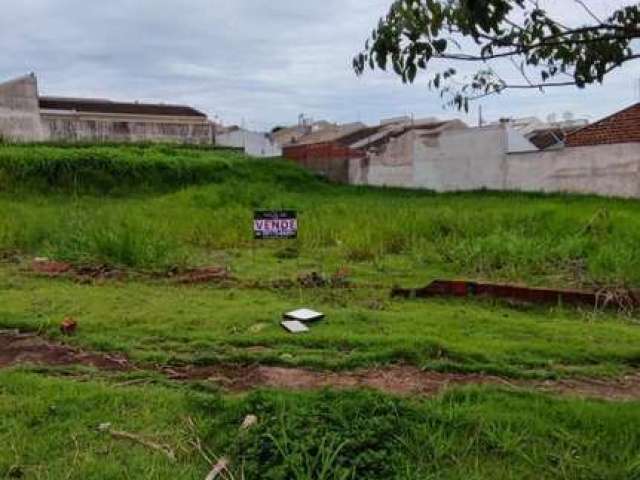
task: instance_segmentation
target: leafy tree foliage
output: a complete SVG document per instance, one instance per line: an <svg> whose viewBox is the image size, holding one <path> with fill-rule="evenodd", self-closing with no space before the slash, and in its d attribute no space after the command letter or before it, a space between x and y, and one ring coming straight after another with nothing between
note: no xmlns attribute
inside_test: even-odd
<svg viewBox="0 0 640 480"><path fill-rule="evenodd" d="M429 87L439 91L447 104L467 110L470 100L499 93L509 89L535 89L573 85L581 88L594 83L602 83L608 74L628 62L640 58L640 3L632 4L611 12L605 19L597 16L584 0L555 0L565 5L571 3L589 19L587 23L577 26L566 25L555 19L536 0L395 0L366 43L364 48L352 61L357 74L363 74L367 68L387 70L389 64L405 83L413 83L420 69L429 72ZM506 81L492 66L500 59L506 59L516 68L521 82ZM478 64L471 75L462 76L456 67L463 63ZM446 61L444 69L437 69L437 61Z"/></svg>

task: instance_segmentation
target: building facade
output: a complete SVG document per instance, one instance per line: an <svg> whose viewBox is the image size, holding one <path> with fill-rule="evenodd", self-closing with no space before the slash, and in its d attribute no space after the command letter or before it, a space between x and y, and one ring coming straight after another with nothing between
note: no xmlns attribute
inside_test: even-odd
<svg viewBox="0 0 640 480"><path fill-rule="evenodd" d="M193 144L212 144L214 127L205 114L189 106L130 102L119 102L103 99L88 99L39 96L36 76L31 74L0 85L0 138L11 142L46 141L71 142L169 142Z"/></svg>
<svg viewBox="0 0 640 480"><path fill-rule="evenodd" d="M215 144L218 146L239 149L243 150L245 154L253 157L264 158L280 157L282 154L282 149L269 133L261 132L255 132L236 127L222 128L215 132Z"/></svg>
<svg viewBox="0 0 640 480"><path fill-rule="evenodd" d="M351 184L424 189L440 192L481 190L574 193L630 198L640 198L640 104L636 104L593 124L572 130L532 131L535 135L527 137L508 121L473 129L458 121L402 121L361 130L362 138L344 137L324 144L288 146L284 148L284 156L332 180Z"/></svg>
<svg viewBox="0 0 640 480"><path fill-rule="evenodd" d="M39 109L37 78L33 75L28 75L0 84L0 140L21 142L36 141L42 141L45 136Z"/></svg>

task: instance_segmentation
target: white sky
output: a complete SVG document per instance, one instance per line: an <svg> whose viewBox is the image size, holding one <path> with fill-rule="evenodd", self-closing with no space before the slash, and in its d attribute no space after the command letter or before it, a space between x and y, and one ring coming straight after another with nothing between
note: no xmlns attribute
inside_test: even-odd
<svg viewBox="0 0 640 480"><path fill-rule="evenodd" d="M392 73L369 73L358 79L351 69L351 58L358 52L380 16L384 14L392 0L325 0L321 2L301 0L111 0L103 2L83 0L5 0L0 18L0 81L32 71L38 74L42 94L104 97L123 100L160 101L191 104L230 124L243 122L248 128L267 129L277 124L295 124L299 112L320 120L377 122L381 118L401 115L459 117L471 124L477 122L477 103L468 115L444 109L437 93L426 90L426 77L419 77L413 86L404 85ZM602 87L550 89L544 95L534 91L510 92L482 102L485 119L493 120L505 116L537 115L543 119L549 114L569 111L593 120L640 100L640 61L616 73ZM586 16L572 0L542 0L544 6L568 23L581 23ZM613 9L634 2L630 0L584 0L599 16Z"/></svg>

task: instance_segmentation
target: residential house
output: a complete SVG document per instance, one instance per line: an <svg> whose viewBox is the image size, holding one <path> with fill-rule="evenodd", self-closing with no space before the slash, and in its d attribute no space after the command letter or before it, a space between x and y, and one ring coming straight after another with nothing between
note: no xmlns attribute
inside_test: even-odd
<svg viewBox="0 0 640 480"><path fill-rule="evenodd" d="M572 127L523 130L510 122L501 122L483 127L471 128L458 120L446 121L399 119L373 127L363 127L350 133L319 139L320 143L306 143L284 147L285 156L335 181L355 184L427 189L441 192L479 190L514 190L538 192L567 192L640 198L640 103L593 124L580 128Z"/></svg>
<svg viewBox="0 0 640 480"><path fill-rule="evenodd" d="M205 114L189 106L158 103L120 102L104 99L74 98L39 96L37 77L31 74L0 85L0 137L13 141L31 141L94 142L98 141L115 142L147 141L212 144L214 127Z"/></svg>
<svg viewBox="0 0 640 480"><path fill-rule="evenodd" d="M571 132L565 139L565 144L569 147L604 145L640 142L640 101L601 120Z"/></svg>
<svg viewBox="0 0 640 480"><path fill-rule="evenodd" d="M262 158L267 158L280 157L282 154L282 149L270 133L249 131L236 126L224 128L218 128L215 134L215 142L216 146L240 149L246 154L253 157Z"/></svg>
<svg viewBox="0 0 640 480"><path fill-rule="evenodd" d="M640 198L640 103L636 103L599 121L567 133L561 148L549 149L535 154L509 156L507 164L508 169L504 188L531 191L560 192L571 192L630 198Z"/></svg>

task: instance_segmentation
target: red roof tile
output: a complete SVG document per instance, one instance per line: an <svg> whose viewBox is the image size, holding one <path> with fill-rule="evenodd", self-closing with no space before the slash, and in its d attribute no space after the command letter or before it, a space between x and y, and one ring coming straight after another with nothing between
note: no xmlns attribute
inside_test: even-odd
<svg viewBox="0 0 640 480"><path fill-rule="evenodd" d="M571 147L621 143L640 142L640 102L603 119L578 130L567 135L565 141L566 146Z"/></svg>

